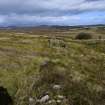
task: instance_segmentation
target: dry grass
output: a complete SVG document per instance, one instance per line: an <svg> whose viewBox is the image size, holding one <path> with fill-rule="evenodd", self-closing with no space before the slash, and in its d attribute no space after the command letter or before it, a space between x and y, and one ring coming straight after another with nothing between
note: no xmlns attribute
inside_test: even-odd
<svg viewBox="0 0 105 105"><path fill-rule="evenodd" d="M53 84L59 84L62 86L62 90L58 93L64 95L68 98L68 103L72 105L104 105L105 87L105 53L104 46L105 42L102 40L96 40L100 34L104 40L105 35L95 28L93 29L87 29L89 30L83 29L62 30L58 29L27 29L27 32L25 29L11 30L0 30L0 85L6 87L8 90L9 94L13 97L14 103L14 105L28 105L28 101L29 97L34 97L35 99L39 97L43 94L47 92L49 92L50 96L52 97L56 97L56 95L52 88ZM72 40L76 35L81 32L87 32L92 34L93 36L93 40L86 41L85 39L84 41Z"/></svg>

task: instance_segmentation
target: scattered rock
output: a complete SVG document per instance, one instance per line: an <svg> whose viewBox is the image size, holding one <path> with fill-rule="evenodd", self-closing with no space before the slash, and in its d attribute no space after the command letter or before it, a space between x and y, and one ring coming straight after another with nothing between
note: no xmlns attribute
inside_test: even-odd
<svg viewBox="0 0 105 105"><path fill-rule="evenodd" d="M40 103L44 103L50 99L49 95L45 95L47 96L43 96L39 101Z"/></svg>
<svg viewBox="0 0 105 105"><path fill-rule="evenodd" d="M35 105L35 101L31 96L29 99L29 105Z"/></svg>
<svg viewBox="0 0 105 105"><path fill-rule="evenodd" d="M58 100L55 102L60 103L61 103L61 100Z"/></svg>
<svg viewBox="0 0 105 105"><path fill-rule="evenodd" d="M29 100L29 102L33 102L34 100L34 99L30 97Z"/></svg>
<svg viewBox="0 0 105 105"><path fill-rule="evenodd" d="M53 99L51 100L50 101L49 99L48 104L52 104L57 102Z"/></svg>
<svg viewBox="0 0 105 105"><path fill-rule="evenodd" d="M54 85L53 88L54 89L58 90L62 88L61 87L60 85Z"/></svg>
<svg viewBox="0 0 105 105"><path fill-rule="evenodd" d="M66 98L62 95L58 95L57 98L62 100L62 99Z"/></svg>

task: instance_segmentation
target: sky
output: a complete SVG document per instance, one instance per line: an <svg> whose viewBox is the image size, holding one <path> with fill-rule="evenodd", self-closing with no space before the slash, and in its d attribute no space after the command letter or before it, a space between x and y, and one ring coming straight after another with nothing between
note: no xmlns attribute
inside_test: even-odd
<svg viewBox="0 0 105 105"><path fill-rule="evenodd" d="M105 0L0 0L0 26L29 26L46 25L83 25L100 24L105 24Z"/></svg>

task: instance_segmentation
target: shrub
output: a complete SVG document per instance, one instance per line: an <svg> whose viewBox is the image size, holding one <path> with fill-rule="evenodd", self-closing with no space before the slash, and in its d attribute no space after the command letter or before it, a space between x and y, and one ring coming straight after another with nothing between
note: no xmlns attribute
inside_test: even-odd
<svg viewBox="0 0 105 105"><path fill-rule="evenodd" d="M92 39L92 35L88 33L80 33L74 38L77 39L81 40L86 39Z"/></svg>
<svg viewBox="0 0 105 105"><path fill-rule="evenodd" d="M102 39L102 36L99 36L98 39Z"/></svg>

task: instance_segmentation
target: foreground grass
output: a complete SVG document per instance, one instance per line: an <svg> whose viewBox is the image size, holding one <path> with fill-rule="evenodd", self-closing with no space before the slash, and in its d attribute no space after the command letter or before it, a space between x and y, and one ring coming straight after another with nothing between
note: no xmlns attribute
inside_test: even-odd
<svg viewBox="0 0 105 105"><path fill-rule="evenodd" d="M63 41L60 41L54 37L49 37L51 36L46 35L39 37L39 35L21 34L15 32L9 33L2 32L1 34L0 45L0 85L3 86L8 89L9 94L11 95L14 101L14 105L29 105L29 98L32 97L36 99L37 99L44 94L47 93L50 95L51 99L56 99L57 95L61 94L66 97L67 101L63 103L62 101L62 105L104 105L105 93L105 55L104 50L100 50L101 48L104 49L104 43L97 45L99 46L94 46L94 44L81 43L77 41L71 41L71 39L65 38L64 36ZM59 91L56 91L52 89L53 84L54 85L57 84L61 86L63 88ZM49 38L52 42L53 39L53 42L49 43ZM62 46L62 42L64 45L66 46Z"/></svg>

